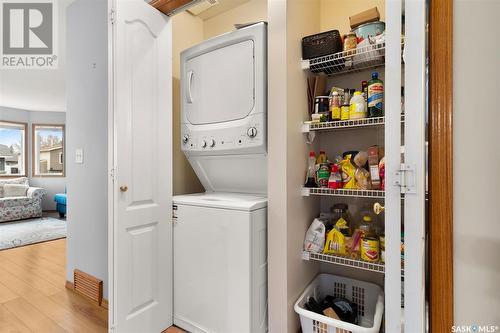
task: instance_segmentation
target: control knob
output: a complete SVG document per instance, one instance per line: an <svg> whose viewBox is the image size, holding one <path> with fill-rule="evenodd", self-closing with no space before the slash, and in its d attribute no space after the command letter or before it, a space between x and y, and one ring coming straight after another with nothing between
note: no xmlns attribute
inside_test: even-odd
<svg viewBox="0 0 500 333"><path fill-rule="evenodd" d="M209 143L209 147L213 148L214 146L215 148L216 143L214 139L210 139Z"/></svg>
<svg viewBox="0 0 500 333"><path fill-rule="evenodd" d="M248 137L253 138L255 138L257 135L257 128L255 127L250 127L249 129L248 127L247 133Z"/></svg>
<svg viewBox="0 0 500 333"><path fill-rule="evenodd" d="M202 148L206 148L207 146L207 142L204 140L202 140L202 145L201 143Z"/></svg>
<svg viewBox="0 0 500 333"><path fill-rule="evenodd" d="M184 136L183 134L182 142L185 144L187 144L189 140L189 135L185 134Z"/></svg>

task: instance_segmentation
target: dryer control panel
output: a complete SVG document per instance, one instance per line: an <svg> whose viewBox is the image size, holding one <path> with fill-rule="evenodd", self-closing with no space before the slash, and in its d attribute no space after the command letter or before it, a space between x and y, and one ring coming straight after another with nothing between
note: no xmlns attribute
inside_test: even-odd
<svg viewBox="0 0 500 333"><path fill-rule="evenodd" d="M266 153L266 128L263 114L257 114L234 122L234 126L228 126L228 124L213 124L202 126L191 126L188 124L182 124L181 140L182 150L187 155L205 155L255 153Z"/></svg>

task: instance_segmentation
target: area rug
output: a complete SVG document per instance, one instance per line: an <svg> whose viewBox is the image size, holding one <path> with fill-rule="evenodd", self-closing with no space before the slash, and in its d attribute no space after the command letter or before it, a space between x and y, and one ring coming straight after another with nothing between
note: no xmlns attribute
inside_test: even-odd
<svg viewBox="0 0 500 333"><path fill-rule="evenodd" d="M11 222L0 223L0 250L2 250L17 247L66 237L66 221L61 220L50 217L43 217L41 218L37 218Z"/></svg>

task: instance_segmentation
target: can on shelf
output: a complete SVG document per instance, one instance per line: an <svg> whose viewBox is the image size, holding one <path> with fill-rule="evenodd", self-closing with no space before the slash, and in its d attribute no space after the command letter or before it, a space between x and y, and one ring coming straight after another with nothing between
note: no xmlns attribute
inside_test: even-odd
<svg viewBox="0 0 500 333"><path fill-rule="evenodd" d="M373 237L363 237L361 241L361 259L367 261L371 262L375 262L379 261L379 241L377 238Z"/></svg>

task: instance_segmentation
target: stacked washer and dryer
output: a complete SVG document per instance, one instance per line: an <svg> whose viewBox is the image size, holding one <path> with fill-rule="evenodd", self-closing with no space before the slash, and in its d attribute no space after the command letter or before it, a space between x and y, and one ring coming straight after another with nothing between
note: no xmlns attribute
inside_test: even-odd
<svg viewBox="0 0 500 333"><path fill-rule="evenodd" d="M223 333L228 332L267 332L267 326L267 75L267 29L265 23L258 23L208 40L181 53L181 121L182 149L207 192L198 194L174 196L174 324L191 332Z"/></svg>

